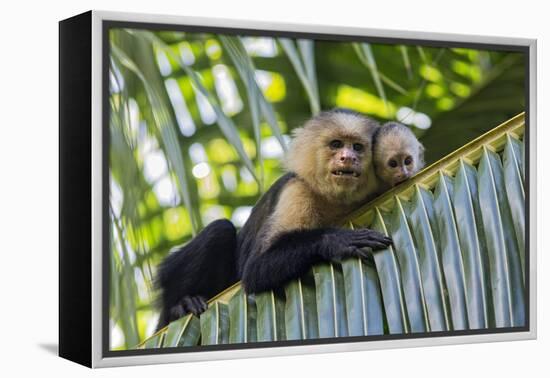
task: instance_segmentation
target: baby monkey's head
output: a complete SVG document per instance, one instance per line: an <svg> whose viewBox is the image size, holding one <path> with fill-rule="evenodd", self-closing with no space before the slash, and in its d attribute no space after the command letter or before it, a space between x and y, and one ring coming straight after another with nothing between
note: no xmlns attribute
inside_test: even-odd
<svg viewBox="0 0 550 378"><path fill-rule="evenodd" d="M424 164L423 156L424 154L424 148L410 129L404 125L396 122L387 122L376 131L373 138L373 162L377 177L390 187L392 187L406 180L423 168Z"/></svg>

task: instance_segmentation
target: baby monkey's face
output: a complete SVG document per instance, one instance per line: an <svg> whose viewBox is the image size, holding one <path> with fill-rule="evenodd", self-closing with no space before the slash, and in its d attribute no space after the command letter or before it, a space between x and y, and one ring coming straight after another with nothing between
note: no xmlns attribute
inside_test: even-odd
<svg viewBox="0 0 550 378"><path fill-rule="evenodd" d="M398 153L393 155L389 155L385 163L386 166L378 169L377 173L381 179L391 186L394 186L406 180L418 172L419 168L416 160L414 156L408 153L408 149L403 153Z"/></svg>
<svg viewBox="0 0 550 378"><path fill-rule="evenodd" d="M409 128L396 122L389 122L381 127L376 136L373 149L373 160L377 177L390 187L397 185L406 180L418 172L424 166L423 155L424 148Z"/></svg>

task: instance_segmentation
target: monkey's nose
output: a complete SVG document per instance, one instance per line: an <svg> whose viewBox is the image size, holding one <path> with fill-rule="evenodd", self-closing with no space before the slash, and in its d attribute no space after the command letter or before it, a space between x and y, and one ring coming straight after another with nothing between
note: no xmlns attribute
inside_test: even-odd
<svg viewBox="0 0 550 378"><path fill-rule="evenodd" d="M357 162L357 158L354 155L350 154L342 153L340 156L340 162L344 163L347 162L353 162L353 163Z"/></svg>
<svg viewBox="0 0 550 378"><path fill-rule="evenodd" d="M408 174L401 172L403 173L400 173L396 174L395 178L396 178L395 182L399 183L405 180L409 177Z"/></svg>

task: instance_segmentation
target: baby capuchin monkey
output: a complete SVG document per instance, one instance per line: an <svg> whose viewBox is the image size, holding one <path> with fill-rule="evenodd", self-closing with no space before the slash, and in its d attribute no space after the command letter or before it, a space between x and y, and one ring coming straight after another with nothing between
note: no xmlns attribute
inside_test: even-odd
<svg viewBox="0 0 550 378"><path fill-rule="evenodd" d="M158 328L188 313L201 314L207 306L205 301L240 279L246 293L256 293L277 288L307 272L313 265L323 261L338 261L350 257L368 257L369 249L383 249L392 243L391 239L376 231L365 228L352 230L339 228L343 218L368 200L377 191L377 182L372 163L372 140L374 132L381 127L375 120L349 110L337 109L320 113L295 130L285 163L288 172L276 181L254 206L249 218L238 233L230 221L221 219L210 223L189 243L170 254L159 267L157 282L162 294L160 299L162 310Z"/></svg>
<svg viewBox="0 0 550 378"><path fill-rule="evenodd" d="M424 167L424 147L417 139L413 132L406 126L397 122L387 122L375 131L373 138L373 164L379 183L378 193L381 193L397 185L411 177Z"/></svg>

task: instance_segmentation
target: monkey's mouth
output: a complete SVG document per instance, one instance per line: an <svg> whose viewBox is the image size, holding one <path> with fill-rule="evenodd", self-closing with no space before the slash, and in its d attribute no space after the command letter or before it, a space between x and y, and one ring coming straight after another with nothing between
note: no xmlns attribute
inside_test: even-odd
<svg viewBox="0 0 550 378"><path fill-rule="evenodd" d="M356 171L349 169L340 169L332 172L333 175L340 177L352 177L356 178L360 176L360 173Z"/></svg>
<svg viewBox="0 0 550 378"><path fill-rule="evenodd" d="M406 178L400 179L395 180L393 186L396 186L408 180L409 177L404 177Z"/></svg>

